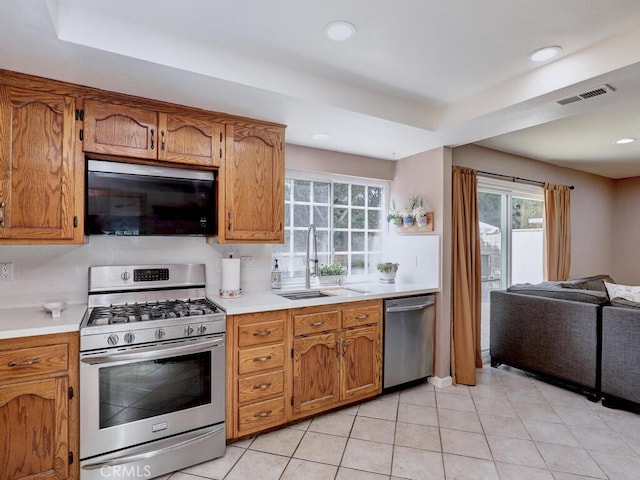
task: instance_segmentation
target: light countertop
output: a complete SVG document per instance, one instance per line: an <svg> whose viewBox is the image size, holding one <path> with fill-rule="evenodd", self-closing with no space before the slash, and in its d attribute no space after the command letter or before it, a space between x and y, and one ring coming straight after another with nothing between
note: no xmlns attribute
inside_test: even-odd
<svg viewBox="0 0 640 480"><path fill-rule="evenodd" d="M328 287L316 286L311 290L319 290L330 295L324 297L294 300L287 299L278 295L289 292L302 291L302 288L295 288L252 293L247 293L240 297L234 298L222 298L218 296L210 296L211 300L223 308L229 315L286 309L372 299L389 298L439 292L439 288L421 284L401 283L387 284L371 282L373 283L363 283L345 284L339 287L334 286Z"/></svg>
<svg viewBox="0 0 640 480"><path fill-rule="evenodd" d="M51 313L40 307L30 307L20 308L0 309L0 339L16 338L20 337L69 332L78 331L80 324L87 309L87 304L70 304L62 311L60 318L52 318Z"/></svg>
<svg viewBox="0 0 640 480"><path fill-rule="evenodd" d="M249 293L237 298L224 298L209 295L209 298L224 309L229 315L286 309L382 298L389 298L438 292L439 288L434 288L427 285L406 283L389 284L377 283L354 283L341 286L315 287L311 290L319 290L330 295L322 297L296 300L290 300L277 294L303 290L298 288ZM51 313L39 306L19 308L0 309L0 339L14 338L77 331L87 309L87 304L70 304L62 311L60 318L52 318Z"/></svg>

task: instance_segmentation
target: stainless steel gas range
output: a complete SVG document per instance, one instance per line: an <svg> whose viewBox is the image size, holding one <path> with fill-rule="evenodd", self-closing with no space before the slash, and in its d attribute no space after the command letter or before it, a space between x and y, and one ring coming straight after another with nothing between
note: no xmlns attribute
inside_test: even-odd
<svg viewBox="0 0 640 480"><path fill-rule="evenodd" d="M93 267L89 269L89 307L80 327L80 480L150 478L225 455L225 314L205 296L205 266L201 264L183 265L154 265Z"/></svg>

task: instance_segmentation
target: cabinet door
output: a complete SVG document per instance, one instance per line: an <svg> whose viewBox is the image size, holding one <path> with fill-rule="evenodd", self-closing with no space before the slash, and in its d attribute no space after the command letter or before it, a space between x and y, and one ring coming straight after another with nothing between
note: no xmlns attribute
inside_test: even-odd
<svg viewBox="0 0 640 480"><path fill-rule="evenodd" d="M284 166L283 143L284 131L279 132L250 126L227 125L227 144L225 166L221 171L221 179L224 195L221 195L222 203L219 209L219 241L223 243L240 241L266 243L282 243L284 239L283 227L284 211Z"/></svg>
<svg viewBox="0 0 640 480"><path fill-rule="evenodd" d="M68 377L60 377L36 381L13 384L0 387L0 462L0 478L16 480L24 479L35 480L61 480L69 478L68 453L68 402L67 397Z"/></svg>
<svg viewBox="0 0 640 480"><path fill-rule="evenodd" d="M158 137L158 112L135 108L124 105L104 103L90 100L86 100L84 111L84 134L83 151L90 152L147 159L157 159Z"/></svg>
<svg viewBox="0 0 640 480"><path fill-rule="evenodd" d="M340 377L339 366L341 352L337 334L321 334L294 339L293 375L293 414L304 414L331 407L338 402L340 389L339 382Z"/></svg>
<svg viewBox="0 0 640 480"><path fill-rule="evenodd" d="M342 352L341 384L342 388L341 397L342 401L350 401L358 398L371 396L381 391L382 354L381 345L381 332L379 324L374 326L365 327L348 330L343 333L341 342Z"/></svg>
<svg viewBox="0 0 640 480"><path fill-rule="evenodd" d="M224 138L225 128L224 124L201 120L173 114L159 113L159 142L158 159L163 161L208 167L219 167L221 160L224 156L225 145Z"/></svg>
<svg viewBox="0 0 640 480"><path fill-rule="evenodd" d="M76 162L75 147L75 99L67 96L37 92L0 85L0 205L0 239L45 240L82 242L82 232L74 227L83 214L75 209L80 207L75 200L76 189L82 189L82 167Z"/></svg>

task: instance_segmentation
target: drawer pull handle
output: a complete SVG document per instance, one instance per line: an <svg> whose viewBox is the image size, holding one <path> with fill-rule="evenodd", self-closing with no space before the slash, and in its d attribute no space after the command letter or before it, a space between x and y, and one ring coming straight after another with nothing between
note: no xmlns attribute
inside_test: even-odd
<svg viewBox="0 0 640 480"><path fill-rule="evenodd" d="M4 216L4 210L6 206L5 202L0 202L0 226L4 227L3 226L5 225Z"/></svg>
<svg viewBox="0 0 640 480"><path fill-rule="evenodd" d="M360 314L360 315L355 316L356 320L363 320L367 319L369 315L367 314Z"/></svg>
<svg viewBox="0 0 640 480"><path fill-rule="evenodd" d="M16 362L12 361L8 363L8 367L12 367L27 366L40 363L42 359L38 358L33 359L22 362Z"/></svg>
<svg viewBox="0 0 640 480"><path fill-rule="evenodd" d="M270 382L261 384L257 385L254 385L253 390L264 390L270 387L273 384Z"/></svg>
<svg viewBox="0 0 640 480"><path fill-rule="evenodd" d="M319 326L323 325L325 322L325 320L323 319L316 322L310 322L309 325L310 326L312 327Z"/></svg>
<svg viewBox="0 0 640 480"><path fill-rule="evenodd" d="M258 332L253 332L253 336L257 336L255 337L262 336L266 336L271 334L272 332L273 331L266 329L268 330L256 331Z"/></svg>
<svg viewBox="0 0 640 480"><path fill-rule="evenodd" d="M253 416L256 418L263 418L271 415L272 414L272 410L267 410L267 411L259 413L254 414Z"/></svg>
<svg viewBox="0 0 640 480"><path fill-rule="evenodd" d="M273 357L270 355L266 355L268 356L260 357L256 357L252 360L255 362L264 362L269 360Z"/></svg>

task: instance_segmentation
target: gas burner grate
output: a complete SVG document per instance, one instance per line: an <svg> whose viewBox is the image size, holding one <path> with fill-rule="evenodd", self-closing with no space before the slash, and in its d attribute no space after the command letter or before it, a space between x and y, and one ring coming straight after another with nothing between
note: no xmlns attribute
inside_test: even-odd
<svg viewBox="0 0 640 480"><path fill-rule="evenodd" d="M130 303L115 305L94 307L89 318L88 325L102 325L143 321L198 316L213 314L219 312L218 308L206 298L198 298L200 299L175 300L139 303Z"/></svg>

